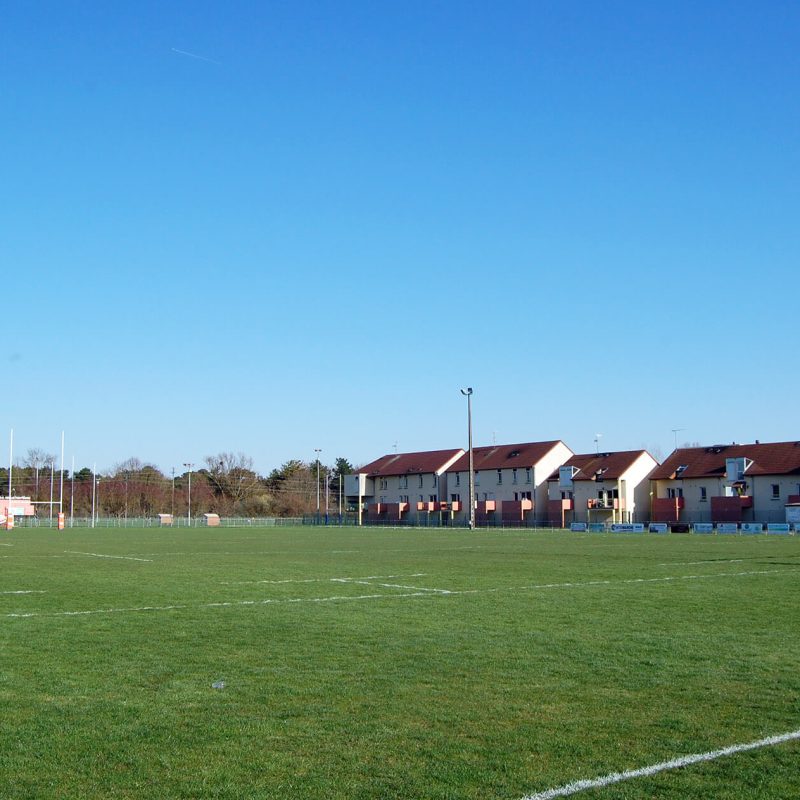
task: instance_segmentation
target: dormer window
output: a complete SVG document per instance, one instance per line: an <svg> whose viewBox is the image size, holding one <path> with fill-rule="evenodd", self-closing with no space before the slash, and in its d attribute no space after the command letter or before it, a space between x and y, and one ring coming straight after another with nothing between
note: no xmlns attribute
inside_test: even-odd
<svg viewBox="0 0 800 800"><path fill-rule="evenodd" d="M676 479L677 478L681 477L683 472L688 468L688 465L684 464L677 467L675 474Z"/></svg>

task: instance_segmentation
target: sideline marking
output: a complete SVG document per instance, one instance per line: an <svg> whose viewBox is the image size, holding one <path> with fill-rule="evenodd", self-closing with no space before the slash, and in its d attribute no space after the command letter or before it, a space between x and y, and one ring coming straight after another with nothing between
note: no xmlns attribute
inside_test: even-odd
<svg viewBox="0 0 800 800"><path fill-rule="evenodd" d="M281 584L291 584L293 583L302 584L322 582L329 582L354 583L380 579L393 579L403 577L420 577L425 576L425 573L412 573L410 574L378 576L369 576L365 578L327 578L293 579L269 580L271 579L243 581L220 581L220 585L241 585L264 584L274 585Z"/></svg>
<svg viewBox="0 0 800 800"><path fill-rule="evenodd" d="M72 554L81 555L99 558L117 559L126 560L131 560L143 562L152 562L152 559L124 556L102 554L74 551L64 551L65 553Z"/></svg>
<svg viewBox="0 0 800 800"><path fill-rule="evenodd" d="M800 739L800 729L794 731L743 744L739 744L704 753L683 756L672 760L633 770L612 773L598 778L581 780L556 788L525 796L522 800L550 800L575 794L588 789L602 788L612 784L641 777L647 777L661 772L744 752L783 743L792 740Z"/></svg>
<svg viewBox="0 0 800 800"><path fill-rule="evenodd" d="M35 594L39 594L46 593L46 590L10 590L6 591L0 591L0 595L16 595Z"/></svg>
<svg viewBox="0 0 800 800"><path fill-rule="evenodd" d="M190 609L294 603L314 603L377 599L391 600L415 597L423 597L428 598L471 595L507 592L533 591L543 589L566 588L578 588L599 586L624 585L726 577L737 577L759 575L796 574L800 569L770 570L731 573L720 573L708 575L691 575L654 578L628 579L617 581L608 580L585 582L573 582L531 585L519 587L499 587L484 589L476 589L437 591L427 590L393 594L384 593L352 596L335 596L304 598L269 598L258 600L246 600L203 603L192 606L185 604L179 605L151 606L128 608L113 608L79 611L14 613L0 614L0 619L7 618L52 617L168 610L179 609Z"/></svg>
<svg viewBox="0 0 800 800"><path fill-rule="evenodd" d="M659 563L658 566L685 566L689 565L712 564L737 563L744 562L746 559L708 559L706 560L687 562L673 562Z"/></svg>

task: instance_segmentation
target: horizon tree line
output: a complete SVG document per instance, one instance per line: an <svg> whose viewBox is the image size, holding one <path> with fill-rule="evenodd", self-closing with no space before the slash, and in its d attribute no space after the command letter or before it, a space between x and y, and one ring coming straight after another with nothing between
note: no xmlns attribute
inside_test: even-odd
<svg viewBox="0 0 800 800"><path fill-rule="evenodd" d="M344 476L353 472L354 467L345 457L339 457L331 466L292 458L265 476L254 471L252 458L245 454L225 451L205 457L203 465L191 471L191 516L217 512L221 516L263 516L292 517L315 513L319 499L321 513L325 511L327 498L330 513L338 513L340 487ZM96 514L106 517L151 517L161 513L171 514L177 517L187 516L189 509L189 468L180 474L165 474L154 465L131 457L102 472L94 473L90 467L63 471L62 511L77 517L89 516L92 512L92 496L94 488ZM56 457L39 448L32 448L12 469L11 496L30 497L40 518L56 512L61 486L62 473L56 464ZM8 494L8 468L0 468L0 495Z"/></svg>

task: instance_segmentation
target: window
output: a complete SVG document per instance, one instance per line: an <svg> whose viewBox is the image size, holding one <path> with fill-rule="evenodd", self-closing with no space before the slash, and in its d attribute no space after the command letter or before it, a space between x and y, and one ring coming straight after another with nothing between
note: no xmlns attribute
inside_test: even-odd
<svg viewBox="0 0 800 800"><path fill-rule="evenodd" d="M434 472L432 479L432 485L435 489L438 485L438 475Z"/></svg>
<svg viewBox="0 0 800 800"><path fill-rule="evenodd" d="M435 495L429 495L429 502L436 502L437 500L437 496Z"/></svg>
<svg viewBox="0 0 800 800"><path fill-rule="evenodd" d="M503 481L502 469L498 469L497 472L497 483L498 485L502 485Z"/></svg>
<svg viewBox="0 0 800 800"><path fill-rule="evenodd" d="M460 486L460 473L458 472L456 473L455 474L455 485L456 487Z"/></svg>
<svg viewBox="0 0 800 800"><path fill-rule="evenodd" d="M408 476L406 475L404 476L400 476L399 481L399 488L402 489L407 489L408 487Z"/></svg>
<svg viewBox="0 0 800 800"><path fill-rule="evenodd" d="M564 500L572 500L573 498L573 492L571 491L561 491L561 499Z"/></svg>
<svg viewBox="0 0 800 800"><path fill-rule="evenodd" d="M526 484L530 484L532 481L532 472L530 467L527 467L525 471L526 474L525 481Z"/></svg>
<svg viewBox="0 0 800 800"><path fill-rule="evenodd" d="M379 489L385 490L388 489L388 479L386 478L380 478L379 481Z"/></svg>
<svg viewBox="0 0 800 800"><path fill-rule="evenodd" d="M407 495L400 495L399 499L400 503L408 503L409 501L409 496Z"/></svg>
<svg viewBox="0 0 800 800"><path fill-rule="evenodd" d="M517 474L518 471L517 468L513 468L512 471L512 482L515 486L518 483Z"/></svg>
<svg viewBox="0 0 800 800"><path fill-rule="evenodd" d="M706 502L707 500L707 488L705 487L699 487L700 498L699 496L700 503L701 502Z"/></svg>
<svg viewBox="0 0 800 800"><path fill-rule="evenodd" d="M477 471L474 474L474 482L476 486L480 485L480 473L481 472Z"/></svg>
<svg viewBox="0 0 800 800"><path fill-rule="evenodd" d="M517 501L527 500L531 500L531 492L527 491L522 492L514 492L514 500Z"/></svg>
<svg viewBox="0 0 800 800"><path fill-rule="evenodd" d="M679 498L683 498L683 488L667 488L667 497L671 499Z"/></svg>
<svg viewBox="0 0 800 800"><path fill-rule="evenodd" d="M419 488L423 488L423 475L421 474L417 477L419 477Z"/></svg>
<svg viewBox="0 0 800 800"><path fill-rule="evenodd" d="M454 493L450 495L451 499L451 502L459 502L460 500L460 494L458 493Z"/></svg>
<svg viewBox="0 0 800 800"><path fill-rule="evenodd" d="M772 499L780 499L780 484L771 484Z"/></svg>

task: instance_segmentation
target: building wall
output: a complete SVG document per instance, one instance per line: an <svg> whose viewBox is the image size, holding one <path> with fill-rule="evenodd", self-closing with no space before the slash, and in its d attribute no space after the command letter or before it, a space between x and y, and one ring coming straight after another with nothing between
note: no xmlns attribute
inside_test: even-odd
<svg viewBox="0 0 800 800"><path fill-rule="evenodd" d="M754 522L785 522L785 506L790 496L800 494L800 474L791 476L750 476L747 480L752 489ZM778 499L773 499L772 488L773 484L778 486Z"/></svg>
<svg viewBox="0 0 800 800"><path fill-rule="evenodd" d="M623 476L626 482L626 506L630 513L630 521L644 522L649 520L650 512L650 485L649 476L658 465L657 461L647 453L643 453Z"/></svg>

